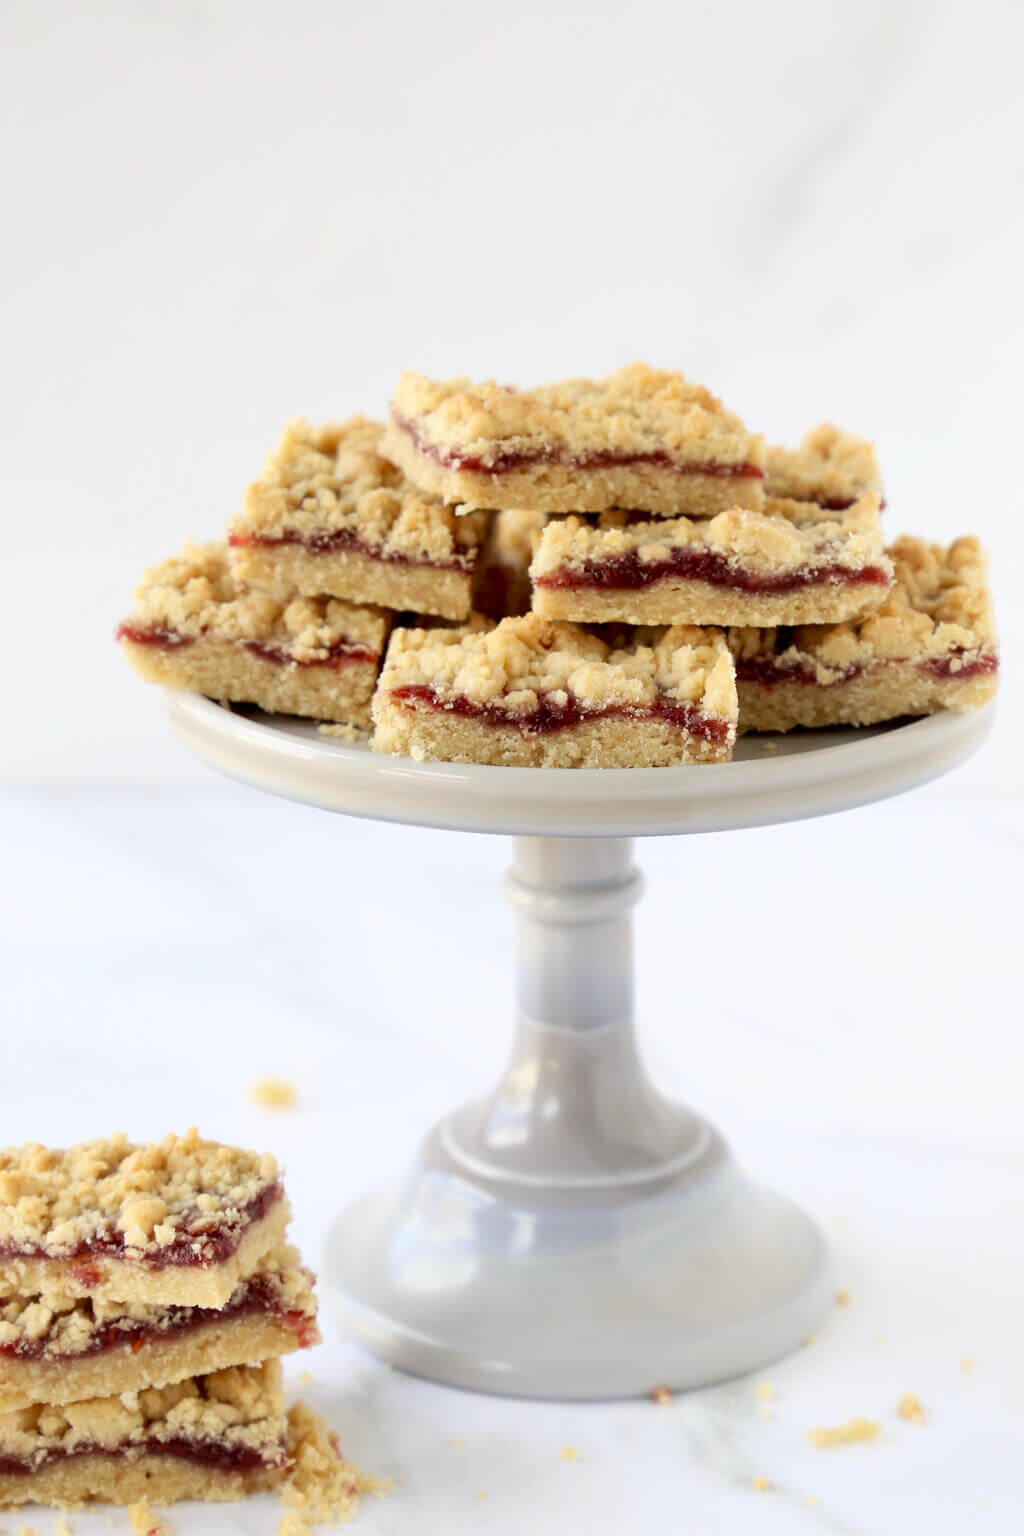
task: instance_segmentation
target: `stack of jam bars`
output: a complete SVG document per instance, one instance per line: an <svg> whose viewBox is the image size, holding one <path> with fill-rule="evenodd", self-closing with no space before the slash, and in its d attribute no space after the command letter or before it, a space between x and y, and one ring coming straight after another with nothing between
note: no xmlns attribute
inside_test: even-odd
<svg viewBox="0 0 1024 1536"><path fill-rule="evenodd" d="M577 380L527 391L406 374L399 380L386 426L360 418L323 430L292 424L229 524L226 542L195 548L147 573L118 638L146 679L371 733L374 751L425 758L518 766L628 767L728 761L738 731L864 723L982 705L995 693L998 653L983 551L974 536L945 547L905 536L885 545L882 481L871 444L828 425L813 430L798 450L768 447L703 387L638 363L598 382Z"/></svg>
<svg viewBox="0 0 1024 1536"><path fill-rule="evenodd" d="M290 1213L274 1159L198 1139L195 1132L135 1147L122 1136L86 1142L61 1152L33 1144L0 1153L0 1505L71 1504L90 1499L116 1502L232 1499L281 1484L288 1467L288 1442L279 1357L319 1341L311 1276L284 1240Z"/></svg>

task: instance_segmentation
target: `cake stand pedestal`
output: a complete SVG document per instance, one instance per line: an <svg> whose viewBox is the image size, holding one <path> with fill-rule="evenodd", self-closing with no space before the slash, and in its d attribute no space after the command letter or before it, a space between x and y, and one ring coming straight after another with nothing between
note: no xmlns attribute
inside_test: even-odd
<svg viewBox="0 0 1024 1536"><path fill-rule="evenodd" d="M347 1336L396 1366L447 1384L532 1397L611 1398L694 1387L759 1368L799 1346L820 1320L834 1293L829 1257L818 1229L799 1209L743 1174L717 1131L696 1113L663 1098L643 1071L634 1037L631 910L642 892L630 837L747 827L839 811L912 788L964 761L990 729L991 712L943 716L862 732L812 732L777 738L769 755L761 738L742 741L734 763L696 768L568 771L411 762L336 742L299 721L230 711L201 698L172 694L169 715L178 736L207 762L246 783L327 809L414 824L514 834L516 856L505 887L518 916L516 1032L506 1071L494 1092L453 1112L430 1131L403 1186L367 1196L337 1217L327 1242L323 1283Z"/></svg>

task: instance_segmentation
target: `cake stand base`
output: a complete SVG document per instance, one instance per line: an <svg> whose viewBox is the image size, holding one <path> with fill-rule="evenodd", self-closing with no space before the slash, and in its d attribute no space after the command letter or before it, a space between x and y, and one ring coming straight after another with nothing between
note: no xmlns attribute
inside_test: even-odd
<svg viewBox="0 0 1024 1536"><path fill-rule="evenodd" d="M430 1132L405 1188L363 1200L336 1220L327 1244L323 1281L346 1336L396 1366L451 1385L533 1397L610 1398L698 1386L761 1367L798 1346L816 1326L832 1295L832 1279L824 1244L814 1225L790 1203L747 1182L717 1132L696 1115L661 1098L642 1071L633 1034L630 907L641 889L626 839L520 838L508 890L519 912L519 1022L514 1051L502 1083L489 1098L451 1114Z"/></svg>

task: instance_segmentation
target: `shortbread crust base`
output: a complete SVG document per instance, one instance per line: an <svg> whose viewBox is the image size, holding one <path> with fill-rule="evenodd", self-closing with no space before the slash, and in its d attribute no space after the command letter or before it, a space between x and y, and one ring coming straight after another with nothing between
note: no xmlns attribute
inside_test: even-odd
<svg viewBox="0 0 1024 1536"><path fill-rule="evenodd" d="M91 1453L67 1458L36 1471L0 1473L0 1508L27 1504L74 1506L87 1501L126 1505L145 1499L159 1505L185 1500L230 1501L279 1487L286 1473L282 1450L282 1465L226 1469L192 1463L173 1456L148 1454L136 1459Z"/></svg>
<svg viewBox="0 0 1024 1536"><path fill-rule="evenodd" d="M275 544L234 544L230 550L231 572L238 583L251 584L312 597L327 595L361 604L374 604L401 611L406 610L456 621L468 618L471 608L475 571L422 562L387 561L355 549L327 550L318 554L298 544L281 543Z"/></svg>
<svg viewBox="0 0 1024 1536"><path fill-rule="evenodd" d="M0 1414L38 1403L63 1405L95 1397L113 1397L145 1387L160 1387L234 1366L253 1364L294 1352L302 1347L297 1332L275 1317L252 1315L225 1321L213 1312L209 1321L192 1327L187 1335L142 1341L136 1350L130 1338L96 1355L50 1359L0 1355ZM321 1341L314 1317L309 1316L307 1346Z"/></svg>
<svg viewBox="0 0 1024 1536"><path fill-rule="evenodd" d="M664 577L645 589L533 586L532 611L546 618L581 623L621 622L638 625L687 624L702 626L741 626L770 627L833 623L866 616L884 602L890 587L873 581L827 582L782 593L755 593L692 580Z"/></svg>
<svg viewBox="0 0 1024 1536"><path fill-rule="evenodd" d="M581 467L543 460L530 466L491 473L449 468L417 449L406 432L390 422L384 436L383 450L421 490L437 495L449 504L457 504L460 513L479 509L527 508L547 512L599 512L619 507L643 509L655 515L708 517L734 506L760 511L764 500L763 481L759 475L719 475L644 463Z"/></svg>
<svg viewBox="0 0 1024 1536"><path fill-rule="evenodd" d="M249 1226L235 1251L222 1262L210 1266L173 1264L158 1267L124 1258L92 1254L72 1259L49 1258L6 1253L0 1263L11 1287L29 1296L53 1291L70 1296L131 1303L191 1306L222 1309L239 1283L254 1271L265 1254L282 1241L292 1212L287 1199L277 1199L265 1214Z"/></svg>
<svg viewBox="0 0 1024 1536"><path fill-rule="evenodd" d="M723 762L731 758L731 744L708 741L666 721L655 719L632 719L618 715L609 718L590 720L550 733L528 735L513 726L495 726L443 710L408 707L378 693L373 751L381 753L408 756L414 759L529 767L588 768L650 767Z"/></svg>
<svg viewBox="0 0 1024 1536"><path fill-rule="evenodd" d="M812 682L782 681L767 686L759 682L737 679L740 731L784 732L797 727L818 728L841 725L864 726L906 716L921 716L946 710L965 711L982 707L995 696L999 682L996 673L976 674L962 680L933 676L911 662L891 661L868 668L848 680L823 687Z"/></svg>
<svg viewBox="0 0 1024 1536"><path fill-rule="evenodd" d="M184 691L199 693L215 699L254 704L268 712L303 716L366 728L370 722L370 704L379 666L378 660L343 660L337 665L305 664L271 661L233 643L200 638L183 645L164 647L122 638L119 643L135 669L145 681Z"/></svg>

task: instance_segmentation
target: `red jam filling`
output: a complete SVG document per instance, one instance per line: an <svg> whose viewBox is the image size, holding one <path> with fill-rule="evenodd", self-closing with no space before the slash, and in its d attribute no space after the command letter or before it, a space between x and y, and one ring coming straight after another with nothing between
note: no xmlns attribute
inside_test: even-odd
<svg viewBox="0 0 1024 1536"><path fill-rule="evenodd" d="M220 1310L173 1305L164 1309L158 1323L148 1323L126 1316L109 1327L95 1329L86 1348L63 1354L48 1348L47 1337L20 1339L0 1345L0 1355L18 1359L37 1359L45 1355L51 1360L75 1361L107 1352L120 1346L127 1346L137 1354L147 1342L180 1338L211 1324L219 1327L223 1322L253 1315L276 1318L284 1328L295 1335L301 1348L309 1347L316 1339L316 1320L305 1312L281 1306L279 1292L268 1277L257 1274Z"/></svg>
<svg viewBox="0 0 1024 1536"><path fill-rule="evenodd" d="M117 1260L155 1271L175 1266L211 1268L228 1259L235 1253L248 1227L264 1217L271 1206L284 1196L281 1182L274 1181L234 1214L230 1224L219 1222L216 1216L206 1216L197 1211L184 1213L178 1238L164 1246L153 1244L150 1250L140 1255L126 1249L124 1235L112 1228L94 1235L68 1253L52 1254L39 1247L28 1247L10 1242L0 1245L0 1260L17 1257L67 1262L81 1285L91 1287L103 1278L98 1266L89 1261L94 1257Z"/></svg>
<svg viewBox="0 0 1024 1536"><path fill-rule="evenodd" d="M488 475L501 474L548 463L583 471L622 466L651 465L672 470L683 475L696 474L725 479L764 479L764 470L749 463L679 463L663 450L624 453L609 449L585 455L573 455L560 448L498 451L489 463L475 456L442 448L425 440L415 422L393 413L392 418L396 426L410 437L417 450L446 468Z"/></svg>
<svg viewBox="0 0 1024 1536"><path fill-rule="evenodd" d="M109 1446L86 1442L77 1444L71 1449L48 1449L40 1456L24 1457L0 1455L0 1475L35 1473L51 1465L89 1455L138 1460L141 1455L164 1456L225 1471L245 1471L280 1466L285 1458L284 1446L269 1456L256 1447L233 1445L229 1442L193 1440L182 1437L159 1439L155 1437L140 1444Z"/></svg>
<svg viewBox="0 0 1024 1536"><path fill-rule="evenodd" d="M836 671L836 675L826 683L819 683L814 662L802 657L784 659L779 655L769 654L737 659L736 664L737 681L756 684L767 689L782 683L804 683L826 688L838 686L865 672L886 665L883 661L855 663ZM993 655L980 655L966 661L962 659L963 653L952 653L946 656L924 659L913 663L919 670L941 679L966 680L975 676L997 673L999 659ZM790 642L778 648L783 652Z"/></svg>
<svg viewBox="0 0 1024 1536"><path fill-rule="evenodd" d="M325 654L319 657L297 657L285 648L259 641L232 642L267 661L281 665L339 667L349 663L364 662L377 663L377 654L366 646L341 639L325 650ZM176 649L192 644L194 638L161 628L149 629L123 622L117 630L116 639L160 649Z"/></svg>
<svg viewBox="0 0 1024 1536"><path fill-rule="evenodd" d="M405 566L425 567L471 573L478 561L475 549L445 560L396 552L370 545L348 530L337 530L332 532L307 536L290 530L273 537L256 534L230 533L228 543L234 547L272 549L285 545L298 546L311 555L318 556L346 550L353 550L381 563Z"/></svg>
<svg viewBox="0 0 1024 1536"><path fill-rule="evenodd" d="M515 727L525 736L543 735L570 728L589 720L622 717L638 720L664 720L698 737L714 743L725 743L729 736L729 723L721 717L707 715L691 704L662 696L648 706L612 705L590 710L570 694L564 701L551 694L540 694L535 708L529 714L515 714L494 704L479 704L463 695L443 698L428 685L403 685L391 690L391 697L400 703L480 719L492 727Z"/></svg>
<svg viewBox="0 0 1024 1536"><path fill-rule="evenodd" d="M852 569L835 562L782 573L764 573L735 564L727 557L705 546L685 545L671 550L667 558L654 561L641 559L639 551L635 549L578 567L568 567L532 579L537 587L553 589L588 589L637 590L647 588L668 577L699 581L711 586L753 593L785 593L820 585L833 586L858 584L891 585L891 577L883 568L870 565Z"/></svg>

